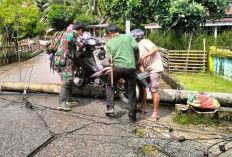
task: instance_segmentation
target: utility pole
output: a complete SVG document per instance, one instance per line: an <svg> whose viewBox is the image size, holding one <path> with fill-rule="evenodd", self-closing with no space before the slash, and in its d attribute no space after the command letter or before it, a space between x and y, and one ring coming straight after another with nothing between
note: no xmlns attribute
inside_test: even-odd
<svg viewBox="0 0 232 157"><path fill-rule="evenodd" d="M18 59L20 74L20 83L21 81L21 67L20 63L21 61L21 57L19 51L18 36L18 11L19 13L18 8L16 2L16 0L14 1L15 3L16 9L17 9L15 18L16 20L15 19L16 27L16 50L18 55Z"/></svg>
<svg viewBox="0 0 232 157"><path fill-rule="evenodd" d="M127 35L130 31L130 20L126 20L126 30L125 31Z"/></svg>
<svg viewBox="0 0 232 157"><path fill-rule="evenodd" d="M93 0L92 12L93 20L94 22L94 16L95 4L95 0ZM95 26L93 26L93 36L95 37L96 36L95 31Z"/></svg>

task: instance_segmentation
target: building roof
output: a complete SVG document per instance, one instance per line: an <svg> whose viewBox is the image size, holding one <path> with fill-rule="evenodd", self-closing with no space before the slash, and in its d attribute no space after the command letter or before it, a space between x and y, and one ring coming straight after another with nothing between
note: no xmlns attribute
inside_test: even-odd
<svg viewBox="0 0 232 157"><path fill-rule="evenodd" d="M97 25L89 25L88 28L94 28L92 27L99 28L104 28L108 26L110 24L99 24Z"/></svg>
<svg viewBox="0 0 232 157"><path fill-rule="evenodd" d="M207 20L205 26L232 26L232 18L222 18L224 19L211 20Z"/></svg>
<svg viewBox="0 0 232 157"><path fill-rule="evenodd" d="M161 28L161 26L159 24L155 23L152 23L148 24L144 24L145 29L150 29Z"/></svg>
<svg viewBox="0 0 232 157"><path fill-rule="evenodd" d="M226 10L226 14L228 15L232 15L232 3L230 3L229 6L228 10Z"/></svg>

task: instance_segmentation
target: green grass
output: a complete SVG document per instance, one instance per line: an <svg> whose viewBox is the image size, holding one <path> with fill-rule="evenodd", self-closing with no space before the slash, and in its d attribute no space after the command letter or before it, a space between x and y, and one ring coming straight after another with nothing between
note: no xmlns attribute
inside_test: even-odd
<svg viewBox="0 0 232 157"><path fill-rule="evenodd" d="M173 120L178 123L184 125L204 125L214 127L216 126L216 123L212 121L205 119L195 116L192 114L177 114L174 118Z"/></svg>
<svg viewBox="0 0 232 157"><path fill-rule="evenodd" d="M224 79L220 77L213 75L206 74L202 73L172 73L171 75L178 79L180 82L184 84L184 88L187 90L197 91L202 92L208 92L225 93L232 93L232 82Z"/></svg>

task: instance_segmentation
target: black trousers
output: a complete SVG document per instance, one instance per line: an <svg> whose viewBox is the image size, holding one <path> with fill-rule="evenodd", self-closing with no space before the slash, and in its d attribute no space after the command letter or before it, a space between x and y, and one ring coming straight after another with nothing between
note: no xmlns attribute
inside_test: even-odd
<svg viewBox="0 0 232 157"><path fill-rule="evenodd" d="M128 96L130 106L129 113L131 115L135 115L137 111L137 107L136 92L136 82L135 69L124 68L114 67L113 75L114 87L122 77L126 82L127 86ZM113 89L111 86L111 74L109 74L106 86L106 93L107 107L108 109L113 107Z"/></svg>

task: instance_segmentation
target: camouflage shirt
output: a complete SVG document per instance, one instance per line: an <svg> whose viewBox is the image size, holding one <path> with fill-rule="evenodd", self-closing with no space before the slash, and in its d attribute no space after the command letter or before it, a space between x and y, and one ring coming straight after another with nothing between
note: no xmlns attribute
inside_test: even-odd
<svg viewBox="0 0 232 157"><path fill-rule="evenodd" d="M73 58L75 51L76 53L77 46L76 48L77 43L77 39L76 39L78 35L76 35L76 33L74 31L70 30L68 31L67 31L63 34L59 43L58 50L56 54L56 56L63 56L68 58L71 59Z"/></svg>

